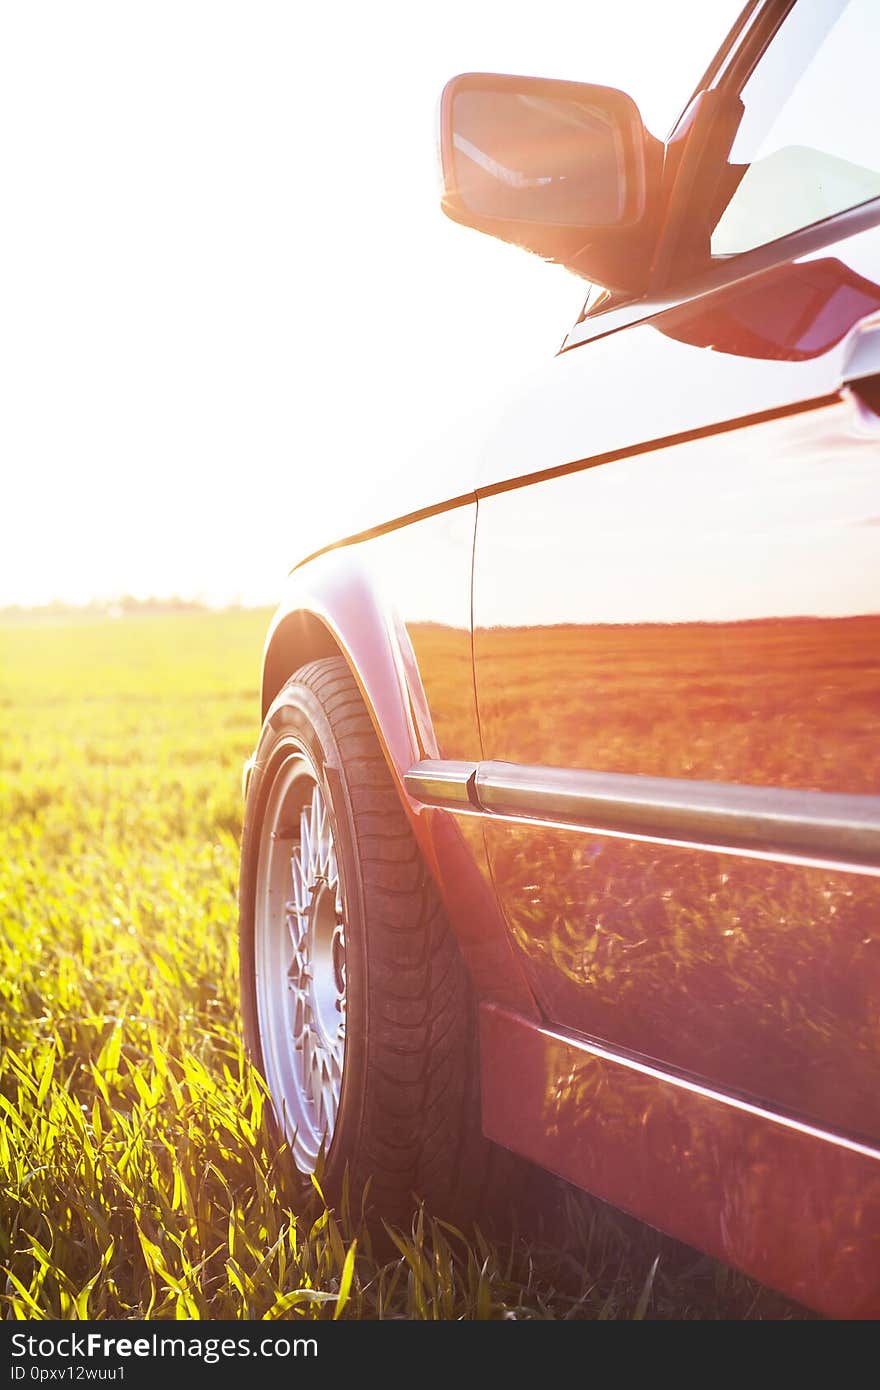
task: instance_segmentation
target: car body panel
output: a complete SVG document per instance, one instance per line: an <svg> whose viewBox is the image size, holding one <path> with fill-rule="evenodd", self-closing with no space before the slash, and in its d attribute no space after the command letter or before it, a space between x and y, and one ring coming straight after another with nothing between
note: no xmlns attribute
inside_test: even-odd
<svg viewBox="0 0 880 1390"><path fill-rule="evenodd" d="M484 1125L487 1135L591 1192L834 1317L880 1317L880 1155L667 1074L546 1027L538 1027L492 1006L481 1008L481 1055Z"/></svg>
<svg viewBox="0 0 880 1390"><path fill-rule="evenodd" d="M877 796L880 784L880 418L840 383L877 315L880 233L874 228L805 264L777 267L752 282L581 348L584 381L625 440L659 427L664 435L647 449L609 449L597 462L480 493L474 580L474 656L483 759L547 769L559 768L715 783L733 785ZM770 864L680 845L613 839L588 830L491 820L485 827L499 903L548 1020L837 1130L880 1140L880 1110L872 1100L880 1065L880 941L875 944L879 883L847 868ZM665 398L694 419L729 416L724 427L668 439L669 423L655 425ZM608 349L612 341L628 349L627 380ZM768 411L774 386L793 397L780 412Z"/></svg>
<svg viewBox="0 0 880 1390"><path fill-rule="evenodd" d="M475 664L484 757L519 763L844 792L870 792L880 785L880 420L868 425L853 401L843 401L637 454L481 500L474 584Z"/></svg>
<svg viewBox="0 0 880 1390"><path fill-rule="evenodd" d="M483 496L552 473L654 447L833 396L843 383L859 328L880 309L880 237L876 225L834 243L800 262L784 262L737 282L679 299L673 306L642 304L637 322L603 333L603 314L592 321L595 337L571 348L520 382L482 440L476 492ZM762 304L772 305L763 339L756 327ZM880 224L880 202L872 203L874 221Z"/></svg>
<svg viewBox="0 0 880 1390"><path fill-rule="evenodd" d="M355 676L421 848L441 890L478 993L536 1020L538 1009L505 929L492 888L481 827L470 816L456 816L421 806L405 793L404 772L422 756L478 758L479 740L472 672L470 624L471 569L476 506L474 501L366 541L326 553L292 573L268 634L264 656L264 714L285 680L307 661L342 653Z"/></svg>
<svg viewBox="0 0 880 1390"><path fill-rule="evenodd" d="M817 251L754 272L744 280L657 296L585 320L567 340L569 349L521 375L501 398L474 405L465 426L450 413L439 413L425 438L413 441L413 452L396 469L375 467L368 487L354 490L323 516L310 519L308 538L291 560L295 568L327 550L413 524L430 515L467 504L475 495L543 472L720 425L736 418L785 409L839 389L851 347L849 334L867 313L880 307L875 281L880 277L875 229L864 230L863 222L880 220L879 200L861 210L854 229L829 250L827 228ZM755 326L757 314L773 289L778 299L769 337L761 340ZM687 391L669 389L668 373L687 383ZM601 383L613 377L618 384L610 397ZM621 413L620 399L631 401L638 407Z"/></svg>
<svg viewBox="0 0 880 1390"><path fill-rule="evenodd" d="M498 899L546 1018L594 1039L642 1055L658 1066L687 1073L714 1088L749 1096L754 1102L880 1146L878 999L880 995L880 878L860 874L558 828L485 822Z"/></svg>
<svg viewBox="0 0 880 1390"><path fill-rule="evenodd" d="M375 719L377 731L398 778L418 756L468 757L479 756L479 736L472 679L471 638L471 570L476 508L474 500L369 540L330 551L291 573L268 633L264 655L264 673L291 667L288 648L297 654L302 637L296 633L294 615L301 613L319 620L348 658ZM263 688L264 709L278 688L278 675Z"/></svg>

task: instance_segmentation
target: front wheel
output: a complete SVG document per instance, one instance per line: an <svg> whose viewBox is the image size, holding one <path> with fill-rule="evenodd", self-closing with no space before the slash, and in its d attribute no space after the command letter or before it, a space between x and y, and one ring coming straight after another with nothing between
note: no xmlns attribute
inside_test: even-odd
<svg viewBox="0 0 880 1390"><path fill-rule="evenodd" d="M306 665L284 686L266 715L249 787L242 852L240 907L241 994L246 1043L269 1088L277 1124L302 1175L313 1173L323 1150L323 1185L331 1199L338 1196L346 1168L356 1192L370 1182L370 1203L389 1219L406 1219L415 1197L424 1198L437 1213L465 1219L478 1209L492 1148L480 1133L476 1011L470 983L437 892L425 868L355 682L343 658L329 658Z"/></svg>

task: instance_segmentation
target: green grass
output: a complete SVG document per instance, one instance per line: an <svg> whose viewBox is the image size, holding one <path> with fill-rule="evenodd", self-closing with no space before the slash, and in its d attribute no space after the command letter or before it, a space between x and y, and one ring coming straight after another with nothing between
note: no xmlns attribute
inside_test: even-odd
<svg viewBox="0 0 880 1390"><path fill-rule="evenodd" d="M268 613L234 612L8 623L0 632L0 1304L10 1318L698 1318L799 1317L803 1312L731 1271L587 1200L562 1192L553 1241L539 1235L468 1238L417 1210L411 1227L377 1250L356 1211L327 1210L317 1190L304 1205L267 1128L265 1090L241 1052L235 935L240 769L255 740L260 654Z"/></svg>

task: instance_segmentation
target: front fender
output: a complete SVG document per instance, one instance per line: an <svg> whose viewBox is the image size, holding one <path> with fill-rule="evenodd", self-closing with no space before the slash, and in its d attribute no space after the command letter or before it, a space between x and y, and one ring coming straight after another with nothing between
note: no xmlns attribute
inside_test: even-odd
<svg viewBox="0 0 880 1390"><path fill-rule="evenodd" d="M346 547L316 558L290 576L267 635L263 659L262 716L284 683L304 663L325 656L341 654L346 660L359 687L395 781L404 798L403 775L434 744L426 702L405 627L379 591L377 583L363 559L363 547Z"/></svg>

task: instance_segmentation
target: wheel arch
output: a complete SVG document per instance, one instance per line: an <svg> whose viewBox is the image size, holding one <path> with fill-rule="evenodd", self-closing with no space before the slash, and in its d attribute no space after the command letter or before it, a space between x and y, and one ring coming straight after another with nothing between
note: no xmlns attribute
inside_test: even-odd
<svg viewBox="0 0 880 1390"><path fill-rule="evenodd" d="M411 815L412 804L402 777L412 763L425 755L423 739L417 728L413 705L424 706L412 684L420 684L412 652L406 651L405 628L384 602L366 564L347 547L315 559L289 577L285 594L272 620L264 647L261 700L263 718L287 679L309 661L337 655L345 659L358 686L405 807Z"/></svg>
<svg viewBox="0 0 880 1390"><path fill-rule="evenodd" d="M331 656L346 656L333 632L325 621L306 609L300 608L287 612L274 623L268 638L263 660L261 696L261 718L264 718L272 702L290 676L307 662Z"/></svg>

